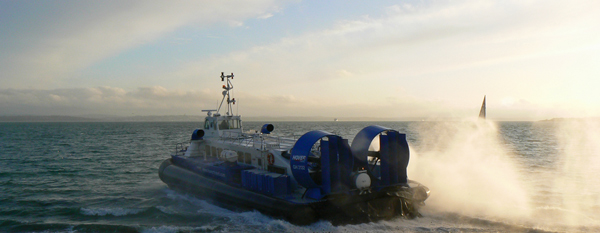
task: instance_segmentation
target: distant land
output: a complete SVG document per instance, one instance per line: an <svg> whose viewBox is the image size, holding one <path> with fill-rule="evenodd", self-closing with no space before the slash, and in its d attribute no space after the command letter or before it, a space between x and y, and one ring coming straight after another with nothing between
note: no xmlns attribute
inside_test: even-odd
<svg viewBox="0 0 600 233"><path fill-rule="evenodd" d="M130 116L126 117L120 116L62 116L58 115L40 116L35 116L28 115L24 116L0 116L0 122L171 122L169 121L178 122L197 122L204 121L204 117L196 116L189 116L185 115L175 116Z"/></svg>
<svg viewBox="0 0 600 233"><path fill-rule="evenodd" d="M175 115L153 116L108 116L104 115L86 116L70 116L50 115L46 116L26 115L16 115L14 116L0 116L0 122L200 122L204 121L205 115ZM243 117L244 121L253 122L267 122L290 121L334 121L334 117L313 116L305 117L294 117L296 116L280 117L252 116ZM421 118L405 118L401 119L397 118L385 118L363 117L349 117L345 118L336 118L340 121L421 121Z"/></svg>
<svg viewBox="0 0 600 233"><path fill-rule="evenodd" d="M585 118L554 118L541 120L538 122L555 122L572 121L600 121L600 117L589 117Z"/></svg>
<svg viewBox="0 0 600 233"><path fill-rule="evenodd" d="M80 122L91 121L89 120L91 119L82 117L64 116L0 116L0 122Z"/></svg>
<svg viewBox="0 0 600 233"><path fill-rule="evenodd" d="M12 116L0 116L0 122L203 122L205 115L167 115L157 116L153 115L137 116L122 116L100 115L71 116L51 115L42 116L38 115L14 115ZM244 121L251 122L280 122L284 121L303 122L321 122L334 121L335 117L313 116L284 116L280 117L266 116L243 116ZM449 121L462 120L457 118L418 118L366 117L337 117L339 122L350 121L382 122L389 121L395 122L404 121ZM600 117L592 117L588 118L557 118L538 120L538 122L554 122L570 120L600 120ZM510 119L500 119L487 119L494 121L535 121L537 120Z"/></svg>

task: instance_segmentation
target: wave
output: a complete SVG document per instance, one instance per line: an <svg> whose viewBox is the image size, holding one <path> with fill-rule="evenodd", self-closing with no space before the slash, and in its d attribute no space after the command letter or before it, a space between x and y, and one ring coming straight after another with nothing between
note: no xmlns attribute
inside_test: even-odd
<svg viewBox="0 0 600 233"><path fill-rule="evenodd" d="M189 227L181 226L166 226L152 227L145 229L143 229L139 232L144 233L166 233L187 232L209 232L220 231L221 226L212 226L208 225L210 226Z"/></svg>
<svg viewBox="0 0 600 233"><path fill-rule="evenodd" d="M162 211L172 214L190 214L199 213L222 217L221 221L211 221L206 228L175 226L152 227L142 232L179 232L183 231L202 232L208 231L237 232L390 232L394 231L409 232L421 232L426 231L441 232L487 232L491 231L504 232L545 232L537 227L484 218L471 217L455 213L441 212L426 208L422 211L425 217L409 220L398 218L391 220L360 224L335 226L327 221L321 221L305 226L294 225L285 220L269 216L255 210L231 210L220 207L210 201L167 189L166 194L167 198L179 203L179 206L186 209L156 207ZM196 210L190 213L188 208Z"/></svg>
<svg viewBox="0 0 600 233"><path fill-rule="evenodd" d="M139 227L135 226L103 224L89 224L57 223L33 223L26 221L24 222L20 221L8 220L6 221L1 221L0 228L0 232L22 232L39 233L58 233L103 232L125 232L123 233L132 232L140 232Z"/></svg>
<svg viewBox="0 0 600 233"><path fill-rule="evenodd" d="M123 216L128 215L137 214L145 210L143 209L132 209L120 208L116 207L118 208L81 208L81 213L85 215L92 216L105 216L109 215L116 216Z"/></svg>
<svg viewBox="0 0 600 233"><path fill-rule="evenodd" d="M189 195L185 194L181 194L169 189L165 189L168 198L175 201L184 201L189 203L195 206L200 208L195 212L200 214L203 213L208 213L212 215L216 215L222 217L229 217L236 213L235 212L215 205L211 204L205 200L199 199Z"/></svg>
<svg viewBox="0 0 600 233"><path fill-rule="evenodd" d="M88 216L113 216L117 217L138 215L147 216L156 216L165 214L169 216L176 217L183 217L178 211L168 207L164 206L155 206L157 207L137 208L122 208L118 207L110 208L80 208L80 214Z"/></svg>
<svg viewBox="0 0 600 233"><path fill-rule="evenodd" d="M329 221L320 221L307 226L299 226L292 224L285 220L266 215L256 210L240 210L242 209L231 210L220 207L207 200L202 199L186 194L182 194L172 190L166 189L167 198L179 202L186 202L181 205L187 207L192 206L198 208L194 211L199 214L205 214L222 217L224 222L212 222L219 225L214 228L210 225L202 229L168 226L164 226L150 229L143 232L162 232L201 231L248 232L360 232L385 229L391 229L378 223L340 226L333 226ZM414 229L401 227L395 230L414 231L418 231ZM168 212L173 213L179 211L169 209ZM158 209L165 210L162 206Z"/></svg>

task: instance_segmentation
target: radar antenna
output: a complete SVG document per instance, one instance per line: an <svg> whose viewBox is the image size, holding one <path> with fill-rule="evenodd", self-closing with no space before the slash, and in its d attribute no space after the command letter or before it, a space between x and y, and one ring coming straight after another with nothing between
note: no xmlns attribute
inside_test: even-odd
<svg viewBox="0 0 600 233"><path fill-rule="evenodd" d="M222 106L225 101L225 98L227 98L227 110L226 114L227 116L231 116L233 115L233 111L232 104L235 104L236 101L235 98L230 98L230 90L234 89L233 88L233 84L232 86L231 80L234 76L232 72L231 75L224 75L224 71L221 74L221 80L227 83L223 85L223 87L224 91L222 92L223 96L223 98L221 102L217 111L217 113L219 112Z"/></svg>

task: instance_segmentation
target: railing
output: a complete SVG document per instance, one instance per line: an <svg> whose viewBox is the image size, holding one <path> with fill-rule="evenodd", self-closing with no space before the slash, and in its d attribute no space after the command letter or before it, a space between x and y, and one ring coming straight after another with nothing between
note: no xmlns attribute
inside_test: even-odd
<svg viewBox="0 0 600 233"><path fill-rule="evenodd" d="M184 147L184 143L177 143L176 146L175 150L175 154L173 154L177 156L181 155L184 155L187 150L187 147Z"/></svg>
<svg viewBox="0 0 600 233"><path fill-rule="evenodd" d="M223 132L218 141L223 143L227 143L244 146L250 147L251 146L261 150L276 149L286 149L292 147L297 139L293 134L291 138L287 137L277 137L269 136L262 134L249 134L237 132Z"/></svg>
<svg viewBox="0 0 600 233"><path fill-rule="evenodd" d="M236 145L249 146L253 143L252 138L251 136L243 133L237 132L230 132L224 131L218 139L218 141L225 143L235 144Z"/></svg>

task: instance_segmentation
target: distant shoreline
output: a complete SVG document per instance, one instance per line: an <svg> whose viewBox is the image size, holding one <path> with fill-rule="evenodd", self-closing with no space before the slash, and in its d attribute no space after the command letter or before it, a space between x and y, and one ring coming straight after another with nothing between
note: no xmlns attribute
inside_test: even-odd
<svg viewBox="0 0 600 233"><path fill-rule="evenodd" d="M204 117L194 116L134 116L130 117L114 116L89 117L83 116L63 116L57 115L39 116L24 115L20 116L0 116L0 122L171 122L169 121L178 122L199 122L204 121Z"/></svg>
<svg viewBox="0 0 600 233"><path fill-rule="evenodd" d="M0 116L0 122L203 122L205 115L170 115L154 116L150 115L146 116L72 116L50 115L43 116L35 115L16 115L12 116ZM445 119L433 118L429 119L425 118L386 118L364 117L352 117L340 118L316 116L300 117L289 116L285 117L247 116L242 118L247 122L329 122L394 122L435 121L449 121L462 120L457 118L451 118ZM493 121L555 121L571 119L579 119L577 118L551 118L553 119L533 120L505 119L487 119Z"/></svg>
<svg viewBox="0 0 600 233"><path fill-rule="evenodd" d="M48 116L0 116L0 122L203 122L205 116L191 116L183 115L161 116L130 116L132 117L114 116L88 117L72 116L65 116L52 115ZM286 121L301 122L325 122L329 121L334 122L335 118L327 117L244 117L244 120L248 122L263 122L267 121L274 122L282 122ZM356 117L354 118L348 118L338 121L420 121L420 119L405 119L401 120L389 118L376 118Z"/></svg>

